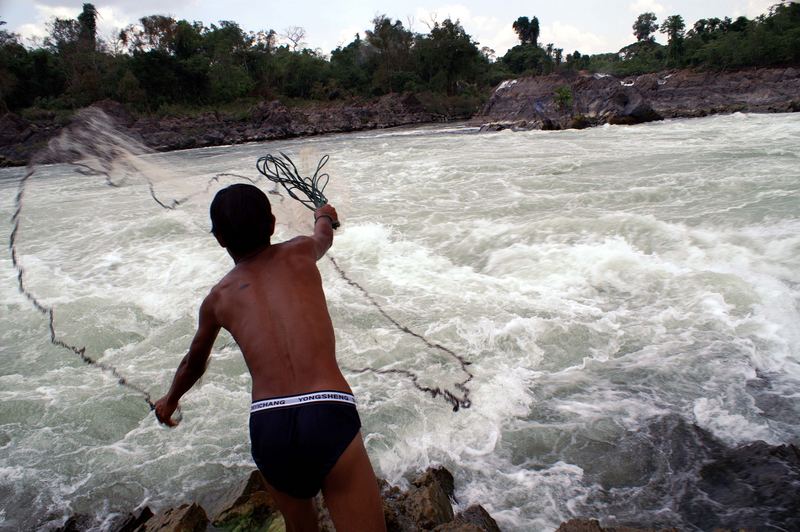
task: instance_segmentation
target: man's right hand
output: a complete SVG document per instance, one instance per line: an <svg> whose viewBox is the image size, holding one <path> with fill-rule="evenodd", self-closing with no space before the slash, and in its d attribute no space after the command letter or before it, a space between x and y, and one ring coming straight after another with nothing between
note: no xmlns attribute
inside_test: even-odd
<svg viewBox="0 0 800 532"><path fill-rule="evenodd" d="M172 416L178 407L178 403L171 403L167 400L167 396L164 396L155 403L155 414L159 422L170 427L174 427L178 425L178 422L172 419Z"/></svg>
<svg viewBox="0 0 800 532"><path fill-rule="evenodd" d="M338 217L336 210L333 206L329 204L325 204L314 211L315 224L322 218L329 219L331 224L334 229L339 226Z"/></svg>

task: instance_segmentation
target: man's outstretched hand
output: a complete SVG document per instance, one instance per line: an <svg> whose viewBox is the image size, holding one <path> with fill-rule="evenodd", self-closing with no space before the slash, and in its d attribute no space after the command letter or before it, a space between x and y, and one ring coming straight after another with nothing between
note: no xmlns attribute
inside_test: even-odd
<svg viewBox="0 0 800 532"><path fill-rule="evenodd" d="M320 207L314 211L315 224L320 218L328 219L334 229L338 228L340 224L338 220L338 215L335 208L329 204L325 204Z"/></svg>
<svg viewBox="0 0 800 532"><path fill-rule="evenodd" d="M178 425L178 421L173 420L172 416L178 407L178 403L171 403L167 400L167 396L164 396L155 403L155 414L159 422L170 427L174 427Z"/></svg>

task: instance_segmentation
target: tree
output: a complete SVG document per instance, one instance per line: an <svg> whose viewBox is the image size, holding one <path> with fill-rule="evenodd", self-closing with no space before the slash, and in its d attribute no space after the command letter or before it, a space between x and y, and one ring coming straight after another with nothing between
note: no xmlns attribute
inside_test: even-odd
<svg viewBox="0 0 800 532"><path fill-rule="evenodd" d="M98 14L96 9L91 3L84 3L82 12L77 18L79 29L79 40L84 48L94 51L97 45L96 40L97 26L96 21Z"/></svg>
<svg viewBox="0 0 800 532"><path fill-rule="evenodd" d="M633 32L638 41L653 41L655 37L653 34L660 28L656 22L657 18L655 14L651 12L647 12L639 15L633 25Z"/></svg>
<svg viewBox="0 0 800 532"><path fill-rule="evenodd" d="M668 56L673 63L677 63L683 55L683 45L685 25L683 18L679 15L674 15L667 18L662 24L660 28L660 33L665 33L668 37Z"/></svg>
<svg viewBox="0 0 800 532"><path fill-rule="evenodd" d="M448 18L441 23L435 22L428 36L418 36L413 47L413 51L416 61L416 71L423 82L427 84L432 89L454 95L457 91L460 82L472 82L476 80L480 64L484 61L476 45L465 31L458 20L454 21Z"/></svg>
<svg viewBox="0 0 800 532"><path fill-rule="evenodd" d="M405 83L408 79L411 60L411 49L413 42L413 34L404 28L403 24L399 19L394 22L383 14L373 19L373 30L366 30L366 40L374 51L377 64L374 73L373 83L378 87L382 88L384 92L391 92L395 90L403 90Z"/></svg>
<svg viewBox="0 0 800 532"><path fill-rule="evenodd" d="M303 27L297 26L290 26L284 30L282 37L291 43L292 51L296 52L298 48L305 44L304 40L306 36L306 31Z"/></svg>
<svg viewBox="0 0 800 532"><path fill-rule="evenodd" d="M525 15L517 19L512 25L512 27L519 37L521 44L530 44L537 46L540 32L539 21L535 16L530 20Z"/></svg>

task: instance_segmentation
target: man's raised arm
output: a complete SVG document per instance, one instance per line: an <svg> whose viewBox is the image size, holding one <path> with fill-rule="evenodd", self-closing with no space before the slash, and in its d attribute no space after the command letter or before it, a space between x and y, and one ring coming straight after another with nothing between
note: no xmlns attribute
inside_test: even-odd
<svg viewBox="0 0 800 532"><path fill-rule="evenodd" d="M178 423L171 418L177 408L180 399L197 381L205 372L213 344L221 328L215 317L213 309L213 292L201 303L198 328L188 352L180 362L168 393L156 402L155 411L157 419L162 423L173 428Z"/></svg>
<svg viewBox="0 0 800 532"><path fill-rule="evenodd" d="M314 214L315 221L314 224L314 232L311 238L314 241L317 261L323 256L331 246L333 241L334 223L338 221L338 216L336 210L330 204L326 204L316 210Z"/></svg>

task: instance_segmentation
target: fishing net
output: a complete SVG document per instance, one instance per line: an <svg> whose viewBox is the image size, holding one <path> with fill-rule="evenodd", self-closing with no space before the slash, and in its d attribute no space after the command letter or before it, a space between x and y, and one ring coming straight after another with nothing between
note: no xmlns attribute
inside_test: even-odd
<svg viewBox="0 0 800 532"><path fill-rule="evenodd" d="M155 406L147 387L133 378L135 362L128 365L127 375L118 366L103 359L103 346L87 345L62 332L61 322L64 316L79 309L60 303L58 297L43 297L37 292L19 247L21 236L37 222L35 217L25 209L27 192L37 177L57 171L71 173L77 178L90 180L98 186L113 189L129 201L140 200L144 191L157 209L176 212L189 206L205 213L215 192L231 183L245 181L260 187L270 196L276 217L286 233L310 233L311 219L303 207L313 210L327 203L326 187L334 182L324 170L330 159L327 154L318 159L312 149L304 148L299 152L300 167L316 169L306 177L290 157L281 151L278 156L266 155L258 159L256 167L261 176L250 177L247 167L207 175L202 161L177 169L175 164L147 147L138 139L121 131L105 113L95 108L81 111L74 122L33 159L20 180L14 206L9 248L19 290L48 323L51 343L72 353L85 363L112 375L120 385L139 396L151 409ZM351 278L329 253L327 258L339 276L351 287L364 297L391 326L417 340L429 350L436 351L451 359L458 365L464 376L453 388L423 384L418 373L407 369L372 367L342 368L353 373L369 372L406 378L418 391L446 400L454 410L471 406L468 384L473 378L467 358L446 347L431 341L397 321L363 285ZM197 230L207 233L208 223L200 223L196 215L190 219ZM338 209L350 199L343 194L336 198ZM198 176L204 176L204 186L196 186ZM234 348L236 343L229 341L220 348ZM57 306L65 306L69 310L59 314ZM193 186L186 186L191 175ZM119 217L125 217L120 207Z"/></svg>

